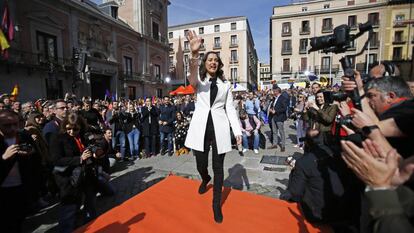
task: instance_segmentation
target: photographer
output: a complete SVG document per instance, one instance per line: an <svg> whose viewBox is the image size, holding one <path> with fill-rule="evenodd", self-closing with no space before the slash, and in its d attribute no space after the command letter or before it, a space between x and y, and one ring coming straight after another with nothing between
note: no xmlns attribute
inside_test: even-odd
<svg viewBox="0 0 414 233"><path fill-rule="evenodd" d="M316 102L309 100L305 103L305 108L303 111L303 119L307 122L310 127L308 134L316 144L319 144L329 156L333 156L333 150L327 146L332 142L330 140L331 136L330 132L336 116L338 109L337 105L333 105L329 103L325 102L325 94L320 89L316 94Z"/></svg>
<svg viewBox="0 0 414 233"><path fill-rule="evenodd" d="M0 161L0 225L8 232L21 232L21 225L32 203L37 200L40 186L39 180L40 180L39 172L40 168L40 159L34 148L33 142L28 135L18 132L19 126L19 115L10 109L0 110L0 152L1 156Z"/></svg>
<svg viewBox="0 0 414 233"><path fill-rule="evenodd" d="M81 136L80 132L86 130L86 124L83 119L74 113L70 113L62 122L61 127L61 131L58 137L53 137L50 146L50 153L54 161L55 167L54 171L57 184L60 190L60 195L61 201L59 217L59 232L72 232L75 228L76 215L82 200L82 194L86 194L85 203L86 217L92 218L96 216L95 204L96 194L95 188L96 178L92 172L88 170L86 165L93 155L91 151L86 149L85 140Z"/></svg>

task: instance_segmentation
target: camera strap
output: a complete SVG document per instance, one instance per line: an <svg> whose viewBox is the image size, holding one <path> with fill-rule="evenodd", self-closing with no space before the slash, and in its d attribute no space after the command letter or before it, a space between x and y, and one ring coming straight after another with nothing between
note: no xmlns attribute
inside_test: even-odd
<svg viewBox="0 0 414 233"><path fill-rule="evenodd" d="M76 144L80 152L81 152L82 154L85 149L85 147L81 141L79 137L74 137Z"/></svg>

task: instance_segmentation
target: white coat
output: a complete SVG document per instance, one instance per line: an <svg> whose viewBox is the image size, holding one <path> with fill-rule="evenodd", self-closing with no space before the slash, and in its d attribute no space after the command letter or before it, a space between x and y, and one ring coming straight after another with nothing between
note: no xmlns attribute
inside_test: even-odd
<svg viewBox="0 0 414 233"><path fill-rule="evenodd" d="M239 121L233 103L233 98L231 90L231 83L217 78L217 85L218 89L216 98L212 106L210 108L210 77L208 74L204 81L201 80L198 74L198 63L191 58L190 67L190 75L197 75L198 82L197 87L197 100L195 106L195 110L190 124L185 143L186 147L199 151L204 151L204 139L209 112L211 110L212 120L213 122L218 154L222 154L232 150L230 130L230 124L235 136L242 135Z"/></svg>

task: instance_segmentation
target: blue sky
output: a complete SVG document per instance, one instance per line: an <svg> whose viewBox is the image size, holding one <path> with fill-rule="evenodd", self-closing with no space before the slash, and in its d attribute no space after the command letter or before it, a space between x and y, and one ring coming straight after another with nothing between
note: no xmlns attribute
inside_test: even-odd
<svg viewBox="0 0 414 233"><path fill-rule="evenodd" d="M194 21L227 16L246 16L249 21L259 59L262 62L269 62L269 20L272 14L273 6L281 5L285 5L291 2L291 0L170 0L171 4L168 9L168 21L169 26L193 22ZM92 0L97 3L103 2L102 0Z"/></svg>
<svg viewBox="0 0 414 233"><path fill-rule="evenodd" d="M206 0L170 0L171 3L168 14L169 26L187 23L194 21L205 19L229 16L246 16L248 19L254 39L255 47L257 51L260 62L269 62L269 20L272 14L273 6L281 5L285 5L291 2L291 0Z"/></svg>

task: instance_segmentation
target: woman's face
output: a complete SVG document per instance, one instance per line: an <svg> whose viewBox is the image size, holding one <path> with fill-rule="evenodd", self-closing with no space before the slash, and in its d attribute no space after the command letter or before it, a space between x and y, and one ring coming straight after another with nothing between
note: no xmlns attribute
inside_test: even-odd
<svg viewBox="0 0 414 233"><path fill-rule="evenodd" d="M324 97L323 93L318 93L316 96L316 100L319 105L323 105L325 103L324 98Z"/></svg>
<svg viewBox="0 0 414 233"><path fill-rule="evenodd" d="M66 125L66 131L68 135L74 137L79 135L80 127L76 125L68 125L70 124Z"/></svg>
<svg viewBox="0 0 414 233"><path fill-rule="evenodd" d="M219 65L219 59L215 53L210 53L207 58L205 63L205 67L208 73L212 76L214 76L216 73L218 69Z"/></svg>
<svg viewBox="0 0 414 233"><path fill-rule="evenodd" d="M299 95L298 98L299 102L303 102L304 100L304 96L303 95Z"/></svg>
<svg viewBox="0 0 414 233"><path fill-rule="evenodd" d="M181 120L182 118L181 119L181 114L177 113L176 116L177 120Z"/></svg>

